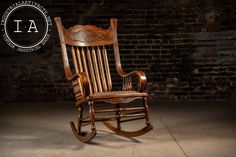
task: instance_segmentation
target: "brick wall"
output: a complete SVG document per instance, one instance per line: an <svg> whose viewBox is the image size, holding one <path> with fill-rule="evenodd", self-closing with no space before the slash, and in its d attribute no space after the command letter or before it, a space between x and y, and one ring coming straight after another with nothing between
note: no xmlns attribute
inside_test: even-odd
<svg viewBox="0 0 236 157"><path fill-rule="evenodd" d="M226 99L235 99L236 63L236 1L232 0L211 0L207 1L199 0L118 0L90 0L86 1L66 0L53 0L45 2L40 2L48 11L52 19L56 16L61 16L64 24L68 27L78 23L83 24L93 24L98 26L107 28L111 17L118 18L118 38L120 46L120 51L123 68L127 71L136 69L140 69L146 72L148 79L148 90L152 98L163 99ZM7 46L1 37L0 64L0 91L0 101L32 101L55 100L69 100L73 99L73 95L70 83L66 82L62 65L58 36L54 24L54 28L51 32L51 37L47 45L38 51L33 53L22 53L16 52ZM1 15L12 2L1 2ZM110 57L112 75L116 77L112 53ZM117 88L121 86L120 79L113 79L113 86Z"/></svg>

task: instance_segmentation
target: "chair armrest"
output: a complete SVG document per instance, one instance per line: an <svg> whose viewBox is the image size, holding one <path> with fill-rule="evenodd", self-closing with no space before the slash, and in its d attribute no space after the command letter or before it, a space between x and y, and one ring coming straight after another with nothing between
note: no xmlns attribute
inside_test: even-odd
<svg viewBox="0 0 236 157"><path fill-rule="evenodd" d="M119 74L123 77L127 77L133 75L137 75L139 80L138 91L141 92L146 88L147 80L146 76L144 72L140 70L136 70L132 71L128 73L123 72Z"/></svg>
<svg viewBox="0 0 236 157"><path fill-rule="evenodd" d="M67 79L71 81L72 81L78 78L80 79L81 84L84 91L84 95L85 97L89 96L90 92L89 83L87 76L88 75L84 72L80 73L76 73L71 77Z"/></svg>

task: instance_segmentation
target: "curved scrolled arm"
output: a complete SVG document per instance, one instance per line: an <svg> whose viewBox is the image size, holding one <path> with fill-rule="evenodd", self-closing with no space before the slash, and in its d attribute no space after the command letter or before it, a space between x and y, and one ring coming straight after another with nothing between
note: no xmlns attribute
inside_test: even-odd
<svg viewBox="0 0 236 157"><path fill-rule="evenodd" d="M85 97L89 96L90 92L89 83L87 75L85 72L80 72L82 73L77 73L72 76L73 77L68 78L68 80L72 81L78 78L79 78L80 81L83 89L83 96Z"/></svg>
<svg viewBox="0 0 236 157"><path fill-rule="evenodd" d="M140 70L135 70L128 73L126 73L123 71L118 74L122 77L128 77L133 75L137 75L138 77L139 82L138 87L138 91L141 92L144 90L145 90L147 82L147 80L146 76L144 72Z"/></svg>

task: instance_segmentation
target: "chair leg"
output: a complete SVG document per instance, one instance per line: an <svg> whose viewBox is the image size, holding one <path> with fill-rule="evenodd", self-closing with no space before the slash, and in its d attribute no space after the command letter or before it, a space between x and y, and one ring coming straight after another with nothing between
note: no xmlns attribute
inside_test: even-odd
<svg viewBox="0 0 236 157"><path fill-rule="evenodd" d="M145 109L146 121L146 125L148 126L152 125L150 123L150 112L149 114L150 111L149 110L147 97L144 97L143 100L144 107Z"/></svg>
<svg viewBox="0 0 236 157"><path fill-rule="evenodd" d="M83 117L83 107L81 104L79 108L78 106L78 112L77 125L78 130L76 131L79 133L81 133L81 120Z"/></svg>
<svg viewBox="0 0 236 157"><path fill-rule="evenodd" d="M95 123L95 119L94 106L94 102L93 101L89 101L88 103L89 107L89 114L91 125L91 129L92 131L96 131Z"/></svg>
<svg viewBox="0 0 236 157"><path fill-rule="evenodd" d="M116 115L119 117L116 118L117 124L117 129L120 130L121 130L120 120L120 116L121 112L120 110L116 112ZM116 109L120 109L120 104L116 104Z"/></svg>
<svg viewBox="0 0 236 157"><path fill-rule="evenodd" d="M89 108L89 115L91 127L91 132L83 132L81 131L82 127L82 122L81 120L83 116L83 109L82 105L78 107L78 120L77 124L78 122L78 126L77 129L73 121L70 122L71 127L74 134L81 142L86 142L84 143L91 141L96 135L96 129L95 124L94 111L93 107L94 105L92 101L90 102L88 102Z"/></svg>
<svg viewBox="0 0 236 157"><path fill-rule="evenodd" d="M120 117L117 121L117 127L116 127L111 123L107 121L103 121L103 124L118 135L126 137L134 137L142 135L148 132L153 129L153 127L150 123L149 112L147 99L145 96L143 99L143 103L145 110L144 109L146 121L146 126L139 130L133 131L125 131L121 129L120 122ZM121 106L116 106L116 108L119 107ZM118 114L117 112L116 114Z"/></svg>

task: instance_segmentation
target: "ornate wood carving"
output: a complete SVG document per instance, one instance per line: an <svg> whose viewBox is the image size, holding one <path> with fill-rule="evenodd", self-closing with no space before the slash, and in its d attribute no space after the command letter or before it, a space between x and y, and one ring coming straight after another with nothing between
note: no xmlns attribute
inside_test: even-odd
<svg viewBox="0 0 236 157"><path fill-rule="evenodd" d="M68 29L64 29L65 39L65 43L69 45L82 46L95 46L104 45L108 45L113 43L112 33L112 29L110 28L105 30L101 28L95 27L97 26L88 25L84 26L80 25L76 25Z"/></svg>

